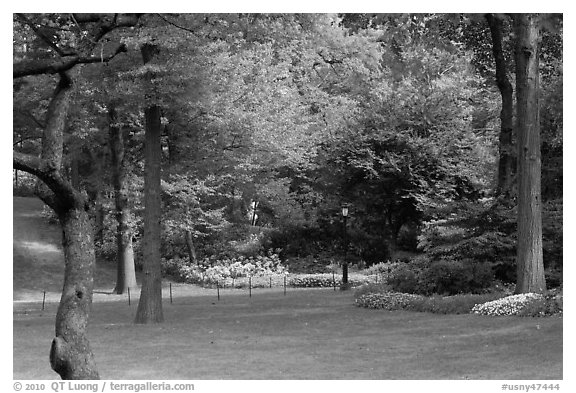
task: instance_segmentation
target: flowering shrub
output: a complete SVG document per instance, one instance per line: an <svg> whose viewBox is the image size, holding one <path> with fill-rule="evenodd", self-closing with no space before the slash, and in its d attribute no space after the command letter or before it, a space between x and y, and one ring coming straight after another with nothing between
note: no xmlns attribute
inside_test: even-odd
<svg viewBox="0 0 576 393"><path fill-rule="evenodd" d="M270 255L246 258L242 256L235 258L216 259L214 258L206 258L202 260L196 265L190 265L187 260L176 258L163 261L163 269L165 274L171 275L184 282L205 285L223 285L228 282L235 283L236 278L270 275L282 275L287 273L287 268L282 265L278 254L268 254Z"/></svg>
<svg viewBox="0 0 576 393"><path fill-rule="evenodd" d="M374 309L397 310L402 310L400 309L408 310L410 309L414 301L422 299L424 296L411 294L395 292L388 292L384 293L373 293L362 295L355 300L357 306Z"/></svg>
<svg viewBox="0 0 576 393"><path fill-rule="evenodd" d="M293 287L303 287L307 288L320 287L325 287L342 286L342 277L340 274L334 276L330 273L325 273L323 274L304 274L294 277L289 280L289 285ZM360 286L360 285L375 281L375 277L358 274L349 274L348 282L349 286Z"/></svg>
<svg viewBox="0 0 576 393"><path fill-rule="evenodd" d="M525 293L523 294L512 295L506 297L485 303L476 305L472 308L471 312L475 314L494 316L511 315L526 315L525 311L529 309L533 309L534 305L541 304L545 299L543 295L532 293Z"/></svg>

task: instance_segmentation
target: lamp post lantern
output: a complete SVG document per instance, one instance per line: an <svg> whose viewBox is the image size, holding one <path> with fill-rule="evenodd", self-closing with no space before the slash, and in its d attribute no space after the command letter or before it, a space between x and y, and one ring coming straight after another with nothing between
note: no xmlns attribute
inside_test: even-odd
<svg viewBox="0 0 576 393"><path fill-rule="evenodd" d="M344 288L346 288L348 281L348 269L347 252L348 248L347 233L347 227L348 205L343 203L342 208L343 226L344 234L343 238L344 242L344 259L342 269L342 283Z"/></svg>

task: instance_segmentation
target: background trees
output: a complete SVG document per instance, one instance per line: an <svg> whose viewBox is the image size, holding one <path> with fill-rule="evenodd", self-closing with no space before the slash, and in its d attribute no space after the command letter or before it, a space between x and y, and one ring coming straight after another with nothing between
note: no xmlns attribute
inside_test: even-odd
<svg viewBox="0 0 576 393"><path fill-rule="evenodd" d="M256 256L277 249L285 263L296 268L303 262L320 270L344 258L340 205L349 203L349 260L360 265L400 259L408 261L409 269L430 272L464 272L489 285L492 279L516 282L516 239L527 237L516 229L517 204L526 195L514 186L513 144L521 143L524 114L538 113L518 105L516 119L511 95L514 85L524 86L519 70L511 68L514 42L519 44L520 31L513 32L510 17L498 15L420 14L385 15L373 14L218 14L58 15L16 15L14 25L14 169L31 173L46 183L36 191L56 212L67 229L72 221L102 259L117 260L119 271L116 293L135 284L124 275L134 265L144 273L142 307L157 304L142 320L162 320L159 296L161 267L196 264L208 257ZM560 285L562 268L562 29L559 17L546 18L539 50L542 85L532 87L540 96L541 143L542 165L542 265L550 285ZM70 266L88 266L73 277L70 289L85 278L83 293L89 293L93 248L86 246ZM154 206L147 204L151 184L154 180ZM253 226L251 204L255 203L258 219ZM154 135L154 156L150 154L151 130ZM95 226L95 241L90 238L91 226Z"/></svg>

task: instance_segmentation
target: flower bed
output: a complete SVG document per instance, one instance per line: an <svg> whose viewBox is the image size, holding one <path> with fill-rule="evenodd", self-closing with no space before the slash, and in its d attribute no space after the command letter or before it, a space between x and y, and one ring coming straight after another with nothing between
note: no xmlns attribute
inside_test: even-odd
<svg viewBox="0 0 576 393"><path fill-rule="evenodd" d="M333 287L334 285L338 286L342 285L342 275L334 275L330 273L323 273L321 274L300 274L289 279L288 285L294 287L312 288ZM369 276L361 274L349 274L348 284L352 287L358 286L375 281L376 280L375 276Z"/></svg>
<svg viewBox="0 0 576 393"><path fill-rule="evenodd" d="M523 294L512 295L506 297L485 303L476 305L472 308L471 312L475 314L493 316L527 315L527 311L545 303L545 299L543 295L532 293L525 293Z"/></svg>
<svg viewBox="0 0 576 393"><path fill-rule="evenodd" d="M170 275L183 282L213 287L217 285L228 286L247 286L250 276L252 279L252 286L256 287L269 285L269 278L256 280L255 277L269 277L273 276L275 281L283 280L283 275L288 273L287 269L282 265L277 254L271 254L266 256L259 256L255 258L247 258L241 257L237 258L215 259L204 259L197 265L191 265L185 260L174 258L163 262L164 273Z"/></svg>
<svg viewBox="0 0 576 393"><path fill-rule="evenodd" d="M367 308L391 310L410 310L413 302L424 298L424 296L397 292L388 292L384 293L371 293L362 295L356 299L356 305Z"/></svg>

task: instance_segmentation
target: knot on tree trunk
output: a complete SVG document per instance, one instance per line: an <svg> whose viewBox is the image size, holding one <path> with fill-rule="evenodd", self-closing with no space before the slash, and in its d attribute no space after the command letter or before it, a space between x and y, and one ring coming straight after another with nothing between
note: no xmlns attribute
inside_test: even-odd
<svg viewBox="0 0 576 393"><path fill-rule="evenodd" d="M52 342L50 352L50 363L53 370L60 375L63 380L71 380L88 379L92 380L99 379L98 371L97 373L94 360L91 355L86 356L84 352L82 342L75 345L70 345L65 339L60 336L56 336Z"/></svg>
<svg viewBox="0 0 576 393"><path fill-rule="evenodd" d="M62 379L66 379L65 375L66 376L71 373L70 367L69 356L69 346L63 338L57 336L53 340L51 345L50 354L50 362L52 369L62 377Z"/></svg>

